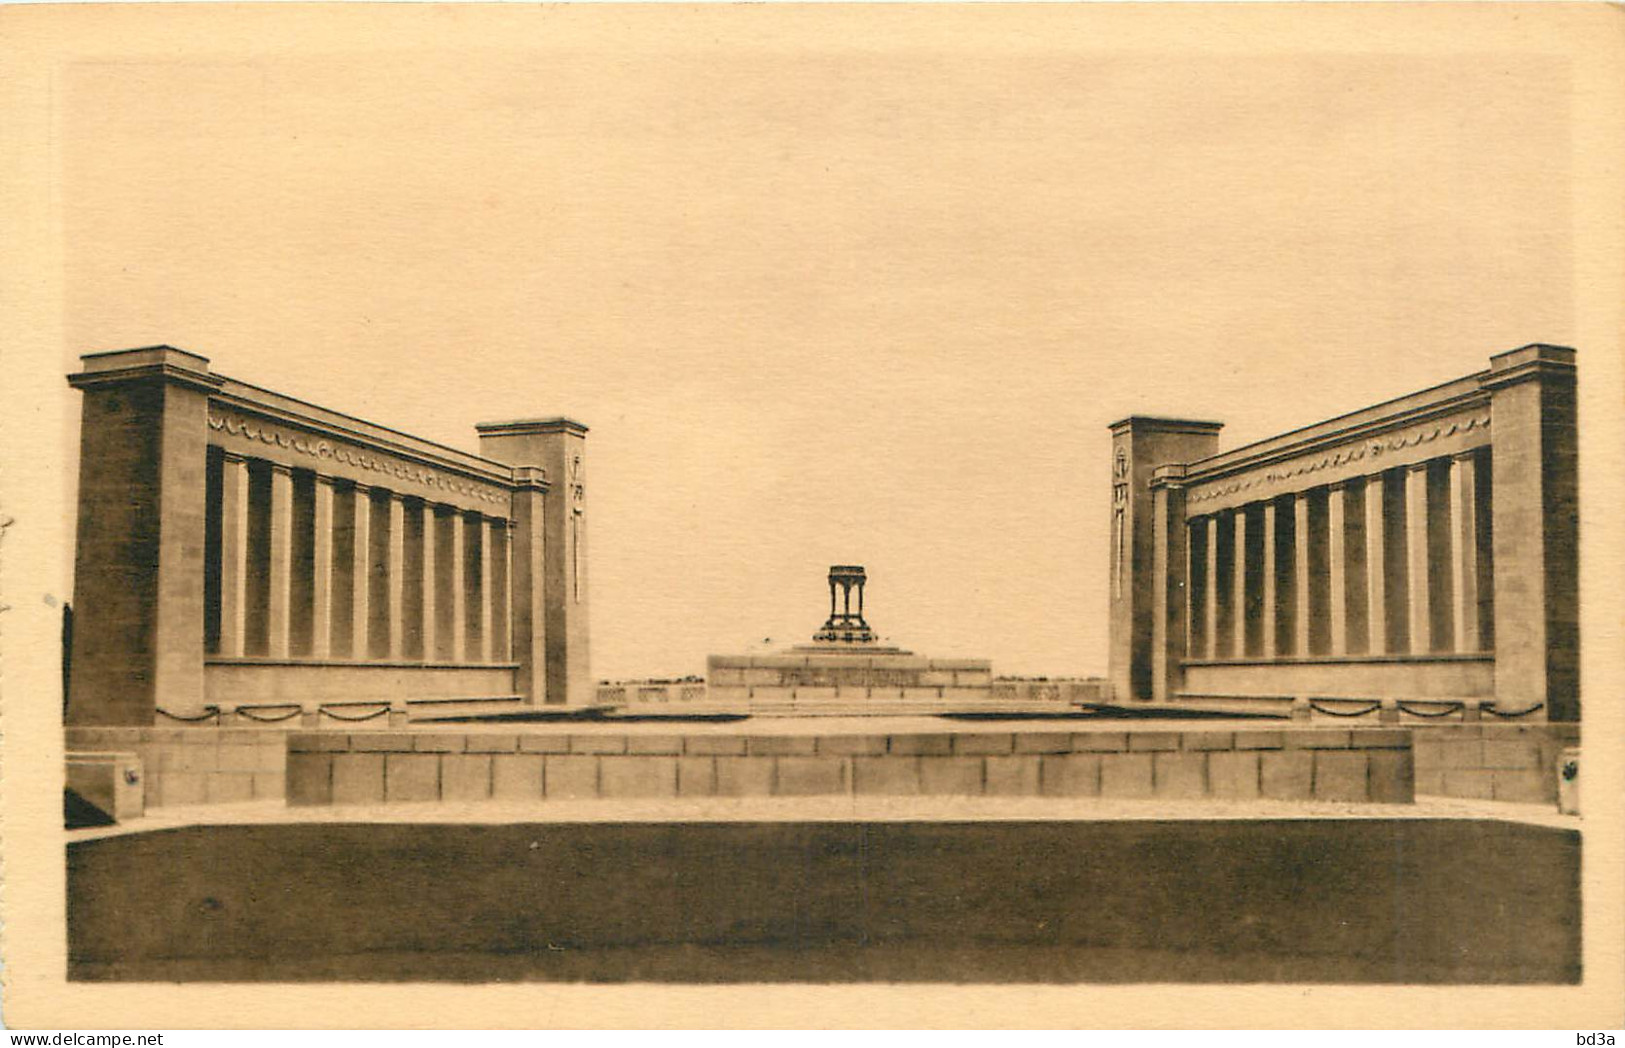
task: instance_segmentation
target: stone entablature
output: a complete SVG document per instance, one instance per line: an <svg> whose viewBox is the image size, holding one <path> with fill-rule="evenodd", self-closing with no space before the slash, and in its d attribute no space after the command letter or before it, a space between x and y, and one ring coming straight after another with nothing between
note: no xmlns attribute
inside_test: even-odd
<svg viewBox="0 0 1625 1048"><path fill-rule="evenodd" d="M88 724L150 724L155 716L187 719L242 694L318 702L348 689L358 669L402 671L364 674L368 681L399 680L397 702L467 698L590 703L593 697L586 652L582 456L583 425L562 418L482 425L483 458L216 374L203 356L160 346L89 355L69 383L84 393L75 594L77 620L69 694L69 721Z"/></svg>
<svg viewBox="0 0 1625 1048"><path fill-rule="evenodd" d="M1578 718L1574 352L1564 347L1533 345L1494 356L1486 371L1220 454L1217 424L1136 418L1114 426L1114 511L1134 524L1132 547L1113 547L1112 679L1118 694L1133 699L1442 698L1486 701L1498 714L1570 720ZM1202 439L1188 435L1201 426L1212 427Z"/></svg>
<svg viewBox="0 0 1625 1048"><path fill-rule="evenodd" d="M225 407L211 400L208 420L210 445L249 458L261 458L345 481L386 488L408 497L412 496L501 519L510 517L512 470L492 463L490 472L455 469L367 445L312 424L272 419L243 409Z"/></svg>
<svg viewBox="0 0 1625 1048"><path fill-rule="evenodd" d="M1190 461L1186 466L1190 478L1218 477L1279 462L1295 456L1311 456L1353 441L1381 438L1385 445L1400 431L1420 431L1445 417L1469 415L1489 407L1487 383L1491 372L1487 370L1304 427Z"/></svg>
<svg viewBox="0 0 1625 1048"><path fill-rule="evenodd" d="M1307 486L1334 484L1444 456L1462 454L1491 444L1491 421L1486 394L1483 404L1460 409L1420 424L1413 421L1374 425L1318 439L1310 447L1219 463L1212 460L1186 465L1183 478L1189 515L1204 514L1302 490ZM1173 480L1178 474L1166 466L1162 477Z"/></svg>

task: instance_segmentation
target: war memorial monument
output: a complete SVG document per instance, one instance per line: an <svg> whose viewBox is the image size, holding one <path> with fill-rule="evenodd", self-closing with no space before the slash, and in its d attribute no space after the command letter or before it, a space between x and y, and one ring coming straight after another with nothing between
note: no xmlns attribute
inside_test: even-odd
<svg viewBox="0 0 1625 1048"><path fill-rule="evenodd" d="M1111 484L1111 519L1085 541L1110 560L1110 661L1101 680L1021 682L998 677L988 660L936 658L881 644L866 618L864 566L830 566L828 617L808 640L775 654L709 655L704 682L599 684L590 669L588 426L564 417L480 424L474 455L224 376L202 355L165 346L89 355L70 380L84 401L66 736L70 821L177 827L213 859L178 868L130 854L170 838L79 829L70 850L70 963L77 979L288 979L278 936L332 961L311 978L1135 980L1155 973L1097 952L1136 946L1146 921L1163 928L1155 972L1194 980L1567 981L1578 979L1579 734L1575 352L1529 344L1441 385L1238 447L1220 448L1221 422L1134 416L1112 425L1096 481ZM418 823L367 824L366 812L420 810L423 825L463 811L405 878L413 929L376 912L355 872L383 864ZM153 915L153 868L176 890L241 908L227 925L200 937L194 911ZM349 919L315 925L275 908L273 882L294 874ZM926 904L977 862L1007 878L948 915ZM1481 821L1355 818L1442 801L1488 805ZM773 804L812 827L774 836L727 805ZM490 966L435 968L418 943L425 928ZM867 824L877 803L935 803L933 821ZM518 835L548 840L547 865L493 864ZM807 880L815 866L835 878L866 877L862 905ZM1479 921L1487 892L1519 895L1519 922ZM1496 820L1496 805L1547 812L1556 830ZM1195 904L1198 869L1232 893L1217 910ZM966 928L1003 947L983 953L939 949ZM737 894L712 892L684 862L725 870ZM1334 895L1284 904L1306 869ZM1227 820L1180 823L1181 805L1226 805ZM357 816L340 827L301 823L301 813L333 807ZM1420 901L1403 920L1383 902L1402 880ZM1136 800L1161 814L1152 824L1103 817ZM568 838L553 810L601 812ZM467 915L511 904L489 937ZM1125 885L1109 902L1088 888L1104 877ZM634 891L641 913L613 912L617 893ZM1248 813L1286 810L1312 815L1271 823ZM631 828L614 813L628 803L646 814ZM569 886L586 877L604 889L593 899Z"/></svg>

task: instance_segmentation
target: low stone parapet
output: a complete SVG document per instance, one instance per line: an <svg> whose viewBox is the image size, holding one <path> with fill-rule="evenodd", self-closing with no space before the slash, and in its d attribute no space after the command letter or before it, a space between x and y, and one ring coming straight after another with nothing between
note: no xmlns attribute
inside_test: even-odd
<svg viewBox="0 0 1625 1048"><path fill-rule="evenodd" d="M1554 804L1558 803L1560 756L1565 748L1579 745L1580 725L1571 723L1519 724L1482 724L1445 724L1415 728L1416 793L1427 795L1524 803Z"/></svg>
<svg viewBox="0 0 1625 1048"><path fill-rule="evenodd" d="M70 754L76 751L112 751L133 754L140 762L143 806L148 809L186 805L241 802L282 797L285 793L284 770L287 731L270 726L253 728L220 728L200 726L169 728L121 727L70 727L65 730L65 745Z"/></svg>
<svg viewBox="0 0 1625 1048"><path fill-rule="evenodd" d="M292 733L288 738L286 797L292 805L364 804L441 801L891 795L1253 799L1404 803L1414 800L1414 768L1409 730L1299 728L1274 730L984 731L841 734L564 732L436 732Z"/></svg>

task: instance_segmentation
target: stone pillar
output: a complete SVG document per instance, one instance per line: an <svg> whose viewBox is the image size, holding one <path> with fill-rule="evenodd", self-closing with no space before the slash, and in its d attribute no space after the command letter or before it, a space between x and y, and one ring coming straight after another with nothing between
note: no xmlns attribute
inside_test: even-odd
<svg viewBox="0 0 1625 1048"><path fill-rule="evenodd" d="M269 551L269 572L267 618L268 629L267 654L273 658L287 658L291 654L290 641L292 584L293 514L293 480L291 467L280 463L270 463L270 512L268 533Z"/></svg>
<svg viewBox="0 0 1625 1048"><path fill-rule="evenodd" d="M1263 526L1264 532L1262 578L1262 655L1268 659L1274 659L1280 654L1277 639L1279 620L1279 600L1276 567L1279 536L1277 516L1278 508L1274 499L1263 502Z"/></svg>
<svg viewBox="0 0 1625 1048"><path fill-rule="evenodd" d="M492 605L495 580L495 566L493 544L493 521L483 515L472 519L470 523L478 535L478 562L474 569L479 579L477 604L475 610L480 640L479 661L493 662L495 647L492 629L494 620Z"/></svg>
<svg viewBox="0 0 1625 1048"><path fill-rule="evenodd" d="M461 526L463 547L461 564L463 582L462 605L465 617L463 637L463 661L473 663L485 662L486 656L485 609L486 590L483 518L477 514L463 514Z"/></svg>
<svg viewBox="0 0 1625 1048"><path fill-rule="evenodd" d="M1451 553L1450 562L1454 627L1453 650L1458 653L1471 653L1479 650L1478 581L1479 559L1477 536L1477 461L1474 452L1457 453L1450 462L1450 531Z"/></svg>
<svg viewBox="0 0 1625 1048"><path fill-rule="evenodd" d="M397 492L390 492L388 499L388 541L385 564L387 583L388 617L388 657L396 661L404 658L405 631L404 626L405 504Z"/></svg>
<svg viewBox="0 0 1625 1048"><path fill-rule="evenodd" d="M587 427L567 418L482 424L478 428L483 456L513 467L539 467L551 481L543 495L545 628L546 702L586 705L596 702L596 689L591 671L589 639L589 599L587 575L589 535L584 464Z"/></svg>
<svg viewBox="0 0 1625 1048"><path fill-rule="evenodd" d="M547 483L541 468L518 466L513 469L515 488L512 500L513 522L511 552L511 658L516 663L515 688L532 705L564 702L564 696L552 697L547 694L545 654L547 640L545 590L545 507Z"/></svg>
<svg viewBox="0 0 1625 1048"><path fill-rule="evenodd" d="M1365 513L1365 557L1367 576L1367 610L1368 654L1379 655L1388 653L1386 602L1386 574L1384 508L1384 479L1382 473L1367 475L1364 501Z"/></svg>
<svg viewBox="0 0 1625 1048"><path fill-rule="evenodd" d="M1109 676L1115 701L1144 700L1153 696L1153 628L1158 581L1154 574L1152 474L1158 466L1196 462L1216 454L1220 423L1135 416L1112 424L1112 460L1111 575L1109 615Z"/></svg>
<svg viewBox="0 0 1625 1048"><path fill-rule="evenodd" d="M331 655L333 563L333 519L334 491L332 477L317 475L314 482L313 529L312 632L310 653L313 658L326 659Z"/></svg>
<svg viewBox="0 0 1625 1048"><path fill-rule="evenodd" d="M1550 720L1577 721L1580 716L1578 659L1577 448L1574 350L1563 347L1532 345L1494 356L1481 384L1490 391L1493 445L1491 457L1492 547L1496 707L1501 711L1521 711L1543 704Z"/></svg>
<svg viewBox="0 0 1625 1048"><path fill-rule="evenodd" d="M1232 623L1233 627L1232 646L1232 656L1238 659L1247 657L1247 601L1246 582L1247 516L1245 506L1238 506L1232 511L1233 529L1233 554Z"/></svg>
<svg viewBox="0 0 1625 1048"><path fill-rule="evenodd" d="M1430 627L1431 619L1429 567L1427 462L1411 463L1406 469L1405 522L1408 594L1409 652L1413 655L1427 654L1431 649Z"/></svg>
<svg viewBox="0 0 1625 1048"><path fill-rule="evenodd" d="M243 456L229 452L222 454L221 519L221 567L220 625L218 655L238 658L245 654L248 553L249 480L247 461Z"/></svg>
<svg viewBox="0 0 1625 1048"><path fill-rule="evenodd" d="M1330 485L1328 492L1328 548L1330 641L1329 651L1332 656L1345 656L1348 651L1348 631L1347 608L1348 592L1346 572L1347 559L1346 542L1346 485L1340 482Z"/></svg>
<svg viewBox="0 0 1625 1048"><path fill-rule="evenodd" d="M1294 654L1301 658L1311 655L1311 617L1312 613L1311 580L1309 491L1301 491L1294 494Z"/></svg>
<svg viewBox="0 0 1625 1048"><path fill-rule="evenodd" d="M1152 697L1154 701L1169 701L1183 686L1182 662L1186 657L1186 610L1190 587L1187 552L1187 525L1185 517L1184 467L1173 464L1157 468L1151 480L1153 501L1153 553L1152 576L1162 582L1155 590L1152 647Z"/></svg>
<svg viewBox="0 0 1625 1048"><path fill-rule="evenodd" d="M1203 519L1207 530L1206 553L1206 586L1204 596L1204 652L1207 659L1216 659L1218 655L1218 557L1219 531L1217 514L1212 514Z"/></svg>
<svg viewBox="0 0 1625 1048"><path fill-rule="evenodd" d="M353 484L353 560L350 566L352 585L351 657L357 661L366 661L369 657L371 602L370 564L372 509L371 490L366 484Z"/></svg>
<svg viewBox="0 0 1625 1048"><path fill-rule="evenodd" d="M67 378L83 395L73 609L72 668L67 718L74 725L151 725L158 707L173 711L196 711L204 700L207 401L222 380L210 374L206 358L165 346L84 356L82 371Z"/></svg>
<svg viewBox="0 0 1625 1048"><path fill-rule="evenodd" d="M487 651L488 662L508 662L510 652L509 619L510 615L509 538L510 522L504 518L486 518L485 544L488 582L486 597Z"/></svg>
<svg viewBox="0 0 1625 1048"><path fill-rule="evenodd" d="M441 520L449 533L449 554L443 569L450 582L445 612L448 635L447 642L449 661L460 663L469 661L467 627L466 593L467 587L466 541L464 535L465 521L461 510L455 509Z"/></svg>

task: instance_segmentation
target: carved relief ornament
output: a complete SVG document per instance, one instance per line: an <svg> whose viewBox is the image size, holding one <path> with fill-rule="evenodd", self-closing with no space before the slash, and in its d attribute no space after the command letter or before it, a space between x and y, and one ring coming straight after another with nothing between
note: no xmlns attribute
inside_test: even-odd
<svg viewBox="0 0 1625 1048"><path fill-rule="evenodd" d="M507 493L495 493L489 488L358 448L350 447L296 433L291 435L263 423L233 416L218 416L211 413L208 418L208 426L214 430L321 460L330 461L408 481L433 489L451 492L492 504L506 504Z"/></svg>

